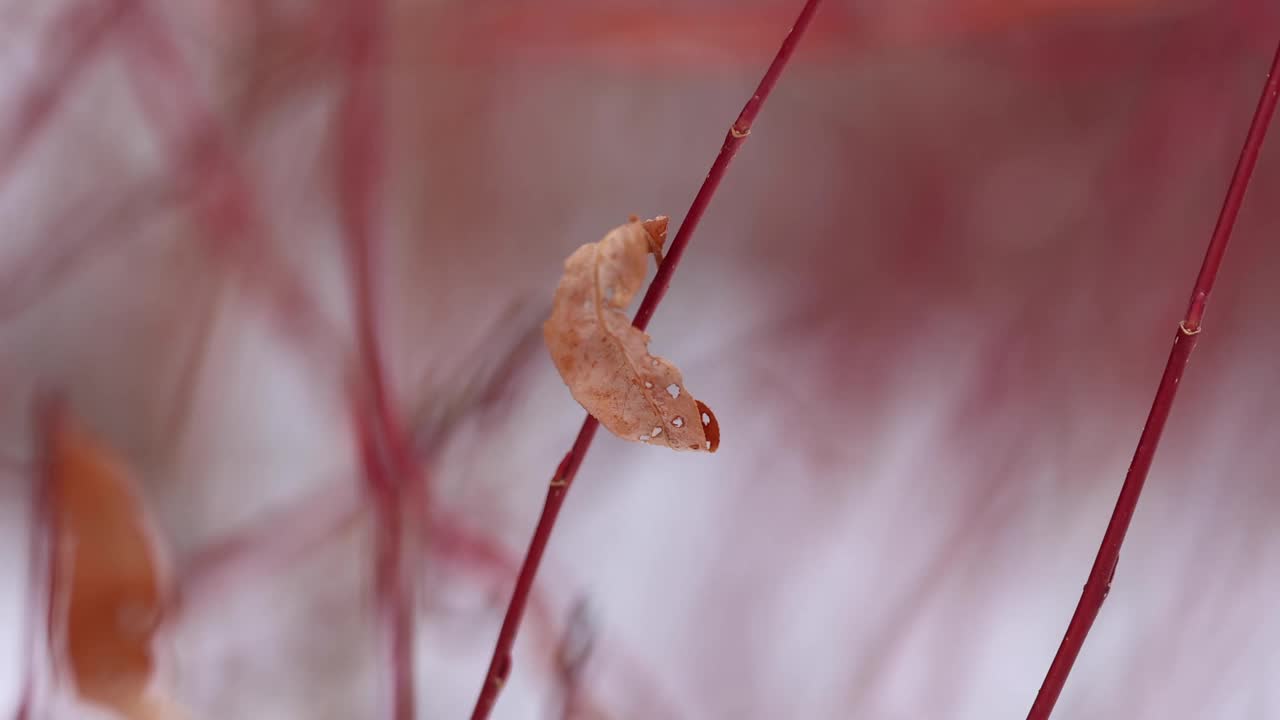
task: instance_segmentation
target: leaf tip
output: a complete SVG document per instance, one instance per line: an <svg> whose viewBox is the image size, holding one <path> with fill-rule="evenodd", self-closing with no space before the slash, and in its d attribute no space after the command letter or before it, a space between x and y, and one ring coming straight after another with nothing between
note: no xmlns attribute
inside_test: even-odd
<svg viewBox="0 0 1280 720"><path fill-rule="evenodd" d="M706 404L699 400L694 400L697 406L700 414L700 418L706 439L706 450L712 453L716 452L720 443L720 430L717 419L712 411Z"/></svg>
<svg viewBox="0 0 1280 720"><path fill-rule="evenodd" d="M659 216L652 219L646 220L641 223L649 242L650 250L660 265L663 260L663 252L667 238L669 216ZM636 218L632 216L631 222L637 222Z"/></svg>

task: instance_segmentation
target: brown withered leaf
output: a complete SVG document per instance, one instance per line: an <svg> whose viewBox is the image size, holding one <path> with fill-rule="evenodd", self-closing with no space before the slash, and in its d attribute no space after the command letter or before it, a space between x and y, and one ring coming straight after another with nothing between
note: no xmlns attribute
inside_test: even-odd
<svg viewBox="0 0 1280 720"><path fill-rule="evenodd" d="M132 720L172 719L186 715L155 694L151 684L155 669L153 641L167 596L167 578L161 570L155 535L131 475L113 453L64 416L53 425L49 462L55 554L52 598L55 609L55 658L71 672L79 698L113 710Z"/></svg>
<svg viewBox="0 0 1280 720"><path fill-rule="evenodd" d="M719 427L713 412L685 389L679 369L669 362L648 352L649 335L634 327L623 311L643 284L650 253L660 261L669 219L660 217L642 222L633 217L630 222L609 232L601 241L581 246L565 261L564 272L554 297L551 315L543 325L544 339L555 364L574 398L607 429L624 440L667 446L677 450L716 451L719 445Z"/></svg>

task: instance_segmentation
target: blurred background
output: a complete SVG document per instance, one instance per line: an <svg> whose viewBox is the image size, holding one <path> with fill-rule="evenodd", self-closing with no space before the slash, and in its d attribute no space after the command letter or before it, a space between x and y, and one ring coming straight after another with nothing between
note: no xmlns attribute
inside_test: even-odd
<svg viewBox="0 0 1280 720"><path fill-rule="evenodd" d="M798 0L313 1L4 0L0 12L0 555L0 703L15 708L41 634L30 549L40 436L32 402L51 391L131 468L155 521L176 594L161 623L159 683L196 718L388 718L391 669L375 562L382 516L361 465L350 392L370 353L361 336L351 239L362 226L373 250L368 289L392 410L409 435L414 466L399 497L418 718L467 717L548 481L582 419L538 335L565 256L634 215L682 218L723 137L800 8ZM1270 0L827 0L739 155L650 327L653 351L680 365L689 389L717 411L724 437L718 454L698 457L598 436L560 518L495 718L613 720L1018 718L1025 715L1077 601L1146 414L1280 33L1280 5ZM1280 539L1277 484L1280 138L1266 146L1110 594L1054 718L1280 718ZM99 717L70 701L36 656L37 717Z"/></svg>

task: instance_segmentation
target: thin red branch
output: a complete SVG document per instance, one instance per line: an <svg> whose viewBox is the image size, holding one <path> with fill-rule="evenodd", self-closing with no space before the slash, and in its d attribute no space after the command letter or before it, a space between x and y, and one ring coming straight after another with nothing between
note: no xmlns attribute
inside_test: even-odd
<svg viewBox="0 0 1280 720"><path fill-rule="evenodd" d="M348 60L349 86L340 109L339 131L340 135L339 202L347 247L352 286L359 351L380 419L392 420L387 392L378 334L374 274L380 250L377 201L382 171L382 156L380 141L382 118L381 95L375 67L380 61L382 39L376 9L354 3L350 10Z"/></svg>
<svg viewBox="0 0 1280 720"><path fill-rule="evenodd" d="M415 715L412 584L405 579L404 544L404 489L413 467L407 436L389 395L378 327L376 268L379 264L382 237L378 204L385 159L382 145L383 93L379 81L384 63L385 3L359 0L347 4L347 67L349 84L339 111L339 201L351 276L358 350L373 411L360 418L366 474L377 515L375 582L382 612L391 670L391 716L397 720L411 720Z"/></svg>
<svg viewBox="0 0 1280 720"><path fill-rule="evenodd" d="M371 268L373 264L377 194L371 189L380 174L378 139L381 121L380 100L372 83L378 55L365 10L358 2L351 5L351 87L342 105L341 205L352 267L359 354L373 403L357 402L357 428L361 430L362 462L380 520L376 566L378 595L383 599L393 673L394 718L405 719L413 717L411 600L402 576L400 497L393 487L410 469L407 444L386 395L383 368L378 349ZM212 198L200 206L206 219L229 243L244 242L259 253L267 253L265 225L248 180L230 146L227 133L209 106L191 90L190 70L152 17L140 12L141 18L133 26L135 43L128 45L135 83L153 123L164 130L192 177L213 188ZM283 275L274 279L288 286L284 306L299 306L304 293ZM177 118L163 92L175 93L180 100ZM145 82L143 75L159 76L160 82ZM372 403L373 413L363 412Z"/></svg>
<svg viewBox="0 0 1280 720"><path fill-rule="evenodd" d="M95 263L110 257L129 237L122 229L141 218L152 217L167 194L159 183L149 181L123 191L99 205L83 204L81 212L60 214L43 233L46 237L59 238L60 242L45 242L37 245L25 256L13 262L0 276L0 324L8 323L37 306L43 299L52 295L78 272L84 272Z"/></svg>
<svg viewBox="0 0 1280 720"><path fill-rule="evenodd" d="M1199 274L1195 282L1189 307L1179 326L1149 414L1102 542L1067 630L1028 715L1028 720L1048 720L1074 663L1110 589L1122 546L1190 355L1201 333L1201 322L1208 298L1218 271L1280 93L1280 47L1278 43L1267 78Z"/></svg>
<svg viewBox="0 0 1280 720"><path fill-rule="evenodd" d="M791 57L818 7L820 0L807 0L796 20L754 92L727 133L721 149L691 205L637 312L633 324L641 330L646 328L670 284L672 276L692 236L718 188L730 163L751 131L752 125Z"/></svg>
<svg viewBox="0 0 1280 720"><path fill-rule="evenodd" d="M550 483L544 505L516 582L472 716L472 720L483 720L489 716L511 672L513 647L539 565L565 498L598 428L598 421L588 414L571 449L560 464ZM721 182L731 161L749 134L752 126L820 4L820 0L806 0L796 20L754 92L727 133L720 151L690 207L634 318L633 324L640 329L646 328L670 284L672 276L699 223Z"/></svg>
<svg viewBox="0 0 1280 720"><path fill-rule="evenodd" d="M390 713L395 720L413 720L415 703L412 646L413 632L412 612L413 606L403 574L404 560L403 552L404 516L399 507L400 498L384 448L380 446L378 430L371 414L357 405L356 427L359 437L361 459L376 512L374 578L380 618L387 643L389 664L392 672Z"/></svg>
<svg viewBox="0 0 1280 720"><path fill-rule="evenodd" d="M341 483L330 479L317 483L317 490L278 509L270 509L249 525L203 549L184 564L178 579L173 607L167 612L166 622L178 622L195 607L215 603L220 600L219 590L225 590L233 577L242 582L255 574L266 574L310 551L351 525L366 509L367 498L341 476Z"/></svg>
<svg viewBox="0 0 1280 720"><path fill-rule="evenodd" d="M1272 116L1276 108L1277 96L1280 91L1280 46L1278 46L1260 99L1231 182L1192 293L1184 323L1187 333L1194 334L1199 331L1208 298L1214 284L1250 179L1258 158Z"/></svg>
<svg viewBox="0 0 1280 720"><path fill-rule="evenodd" d="M125 54L129 78L144 115L174 154L179 187L192 193L215 254L253 251L254 257L232 258L242 261L238 269L252 279L271 281L255 286L270 294L277 310L291 314L299 332L308 340L336 341L340 334L309 299L305 288L271 247L268 223L256 195L254 180L234 151L231 132L219 118L210 101L199 93L195 75L177 46L167 34L160 20L144 7L135 10L132 22L127 25Z"/></svg>
<svg viewBox="0 0 1280 720"><path fill-rule="evenodd" d="M0 140L0 187L5 182L24 152L31 146L33 140L56 110L67 92L101 46L104 39L124 18L134 3L126 0L109 0L102 3L77 4L52 23L53 28L40 46L59 48L61 52L53 57L40 58L40 77L27 88L25 96L18 100L15 125L9 135Z"/></svg>
<svg viewBox="0 0 1280 720"><path fill-rule="evenodd" d="M511 670L511 653L531 592L536 573L568 490L582 463L599 426L597 419L589 415L584 422L572 447L558 467L550 483L544 507L519 572L497 641L492 659L472 715L472 720L482 720L488 717Z"/></svg>

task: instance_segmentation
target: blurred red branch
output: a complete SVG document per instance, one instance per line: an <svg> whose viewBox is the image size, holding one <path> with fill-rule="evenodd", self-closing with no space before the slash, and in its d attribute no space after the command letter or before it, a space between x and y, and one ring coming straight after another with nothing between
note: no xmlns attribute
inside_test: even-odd
<svg viewBox="0 0 1280 720"><path fill-rule="evenodd" d="M51 57L42 57L38 63L39 77L26 88L26 94L16 102L16 122L9 135L0 140L0 188L8 178L22 154L33 145L32 141L57 108L64 96L101 46L103 41L128 13L134 4L133 0L108 0L102 3L73 6L52 23L53 28L38 46L59 48L60 52L50 53Z"/></svg>
<svg viewBox="0 0 1280 720"><path fill-rule="evenodd" d="M0 191L15 174L24 154L36 145L37 139L89 63L134 6L134 0L111 0L104 3L72 6L54 20L38 47L57 49L44 52L35 65L38 70L13 105L14 111L0 137ZM30 308L38 297L50 293L71 271L84 264L91 250L104 251L109 243L89 243L103 234L104 224L129 215L147 205L155 193L149 187L122 203L103 209L108 217L93 218L92 233L79 230L76 241L68 246L46 242L40 243L28 257L12 264L0 280L0 323ZM84 226L84 217L94 212L86 207L83 212L57 219L55 237Z"/></svg>
<svg viewBox="0 0 1280 720"><path fill-rule="evenodd" d="M375 581L392 669L391 716L397 720L411 720L415 715L412 584L405 579L403 490L415 464L409 453L407 436L389 395L378 327L376 268L380 259L382 234L379 222L385 148L381 145L384 95L379 81L385 61L385 4L355 0L346 6L348 88L339 109L339 202L350 267L358 350L372 412L360 412L356 420L368 486L377 514Z"/></svg>
<svg viewBox="0 0 1280 720"><path fill-rule="evenodd" d="M198 606L216 603L219 599L218 591L226 588L231 577L245 583L247 576L273 571L313 549L354 523L367 507L366 497L342 475L337 482L330 479L316 483L318 489L280 508L267 510L262 517L227 537L210 545L185 562L178 579L174 605L165 622L175 622ZM289 532L281 532L281 528L289 528Z"/></svg>
<svg viewBox="0 0 1280 720"><path fill-rule="evenodd" d="M1179 326L1151 408L1108 526L1069 626L1028 715L1028 720L1048 720L1074 663L1110 589L1122 546L1169 414L1182 376L1201 331L1201 320L1227 245L1280 93L1280 45L1277 46L1267 78L1216 225L1194 286L1189 307Z"/></svg>
<svg viewBox="0 0 1280 720"><path fill-rule="evenodd" d="M179 186L194 196L202 223L213 231L210 242L213 255L228 255L241 266L236 269L261 283L254 286L271 295L275 309L296 325L292 327L306 339L331 341L340 335L309 299L305 288L271 247L269 227L252 177L234 151L231 135L209 101L198 92L195 74L155 14L139 8L127 29L126 59L129 78L146 118L168 146L175 159Z"/></svg>
<svg viewBox="0 0 1280 720"><path fill-rule="evenodd" d="M406 438L388 396L376 322L374 267L378 258L377 187L381 174L381 94L375 80L381 59L379 18L360 3L350 6L348 55L350 85L340 109L340 160L338 192L349 256L358 352L365 395L353 407L367 489L376 506L378 521L375 582L386 625L392 670L393 717L404 719L413 717L412 608L408 584L403 580L401 486L413 467ZM233 247L246 247L261 255L270 252L262 219L250 182L228 144L225 130L210 107L191 91L190 72L154 19L144 15L134 26L132 52L134 80L153 123L164 129L173 148L189 172L189 181L211 189L201 208L210 225L221 231L219 239ZM286 286L281 304L288 309L309 311L302 321L307 332L323 328L323 319L302 299L306 296L273 256L266 264L273 268L276 283ZM168 91L180 97L176 118L162 93ZM144 82L143 75L159 75L160 83Z"/></svg>
<svg viewBox="0 0 1280 720"><path fill-rule="evenodd" d="M749 134L753 123L791 57L817 9L821 0L807 0L795 22L754 92L727 133L720 151L690 207L636 314L633 324L643 331L670 285L673 273L738 149ZM571 449L559 465L550 483L544 506L519 573L471 719L482 720L488 717L511 671L513 646L538 567L565 498L598 428L598 421L589 415L585 420Z"/></svg>

